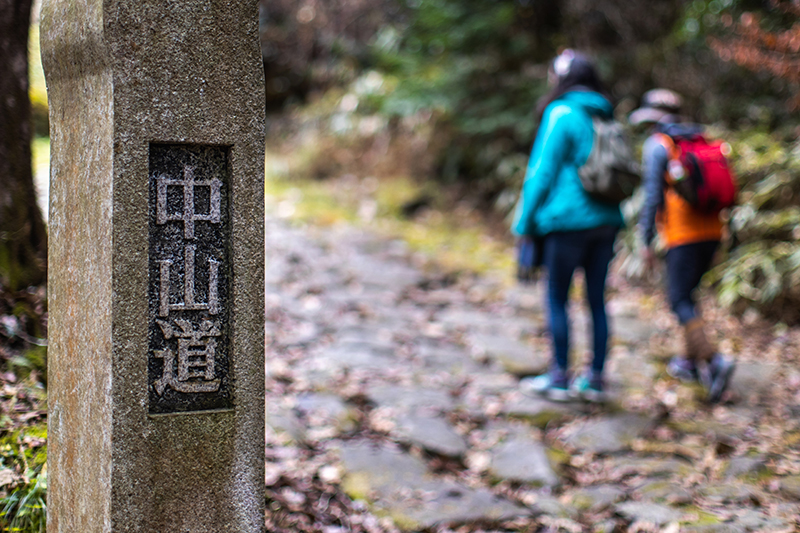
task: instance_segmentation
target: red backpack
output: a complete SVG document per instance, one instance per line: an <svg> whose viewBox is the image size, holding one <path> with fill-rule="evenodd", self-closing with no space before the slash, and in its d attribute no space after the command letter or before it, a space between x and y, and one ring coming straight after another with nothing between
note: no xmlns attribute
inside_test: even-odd
<svg viewBox="0 0 800 533"><path fill-rule="evenodd" d="M699 211L707 213L717 212L734 204L737 192L736 181L726 157L730 152L730 147L727 143L717 140L710 142L701 135L671 137L663 133L662 136L668 148L668 182L682 198Z"/></svg>

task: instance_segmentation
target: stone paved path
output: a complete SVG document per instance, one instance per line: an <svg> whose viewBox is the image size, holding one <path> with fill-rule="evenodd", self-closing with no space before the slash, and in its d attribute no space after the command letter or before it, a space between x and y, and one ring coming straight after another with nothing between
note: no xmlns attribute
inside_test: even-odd
<svg viewBox="0 0 800 533"><path fill-rule="evenodd" d="M795 531L800 513L800 464L796 454L800 433L792 418L769 437L789 441L790 454L780 456L759 435L765 420L788 415L770 411L770 395L778 375L786 378L787 369L764 361L740 365L729 405L712 409L699 405L684 414L673 406L691 404L700 391L664 377L664 359L680 346L664 318L617 294L610 301L614 342L609 365L613 401L603 409L578 403L556 404L519 394L517 377L544 371L549 357L541 295L536 287L505 290L487 280L462 278L457 282L418 266L402 242L387 242L355 228L298 229L276 219L267 220L267 298L268 482L301 467L296 451L311 446L327 454L315 476L340 486L391 530L423 530L479 523L520 530L533 523L564 531L662 530L669 531ZM586 312L576 303L574 332L578 355L585 351Z"/></svg>

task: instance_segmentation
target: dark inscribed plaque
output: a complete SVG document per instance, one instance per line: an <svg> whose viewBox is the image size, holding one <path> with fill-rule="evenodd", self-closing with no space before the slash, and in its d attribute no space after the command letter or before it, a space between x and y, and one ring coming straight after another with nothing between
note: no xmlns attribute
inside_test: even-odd
<svg viewBox="0 0 800 533"><path fill-rule="evenodd" d="M229 247L230 227L228 205L229 172L227 147L191 145L171 145L151 144L149 148L149 279L148 368L149 414L160 414L233 408L233 380L231 374L229 331L229 288L230 276Z"/></svg>

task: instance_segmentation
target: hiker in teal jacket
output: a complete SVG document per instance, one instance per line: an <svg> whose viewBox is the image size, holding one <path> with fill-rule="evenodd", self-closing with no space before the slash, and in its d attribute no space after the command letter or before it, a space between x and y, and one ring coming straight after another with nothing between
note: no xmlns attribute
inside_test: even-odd
<svg viewBox="0 0 800 533"><path fill-rule="evenodd" d="M543 263L548 273L549 318L554 350L552 368L547 374L533 378L523 378L521 388L562 402L577 395L591 401L602 401L604 397L603 373L608 341L608 326L605 308L605 282L617 231L624 223L618 206L593 199L584 191L577 170L587 161L593 142L592 115L612 116L612 105L594 67L586 57L568 49L554 61L553 68L556 84L541 107L541 120L511 230L520 238L543 238ZM590 369L570 384L569 361L569 329L567 311L568 294L574 272L579 267L585 271L587 298L592 312L594 357Z"/></svg>

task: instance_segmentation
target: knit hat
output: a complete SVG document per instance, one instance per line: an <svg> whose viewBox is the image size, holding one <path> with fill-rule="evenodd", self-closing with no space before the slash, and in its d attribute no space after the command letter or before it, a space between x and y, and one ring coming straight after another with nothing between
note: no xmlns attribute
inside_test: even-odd
<svg viewBox="0 0 800 533"><path fill-rule="evenodd" d="M682 103L682 98L676 93L668 89L658 88L646 92L643 96L641 107L632 112L629 117L630 124L654 123L658 122L666 116L679 114Z"/></svg>

